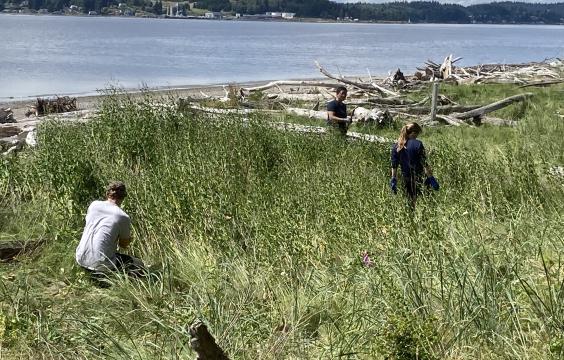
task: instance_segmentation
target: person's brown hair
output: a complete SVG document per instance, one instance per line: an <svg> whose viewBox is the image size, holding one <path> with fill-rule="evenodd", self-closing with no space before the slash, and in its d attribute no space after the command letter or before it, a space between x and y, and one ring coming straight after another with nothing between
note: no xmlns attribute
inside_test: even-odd
<svg viewBox="0 0 564 360"><path fill-rule="evenodd" d="M405 146L405 145L410 135L414 134L419 135L422 131L422 129L420 125L414 122L412 122L403 126L400 132L400 133L399 137L397 141L397 152L399 152L406 147Z"/></svg>
<svg viewBox="0 0 564 360"><path fill-rule="evenodd" d="M120 181L113 181L109 183L109 184L106 188L106 196L107 198L118 199L124 199L127 195L126 187L124 183Z"/></svg>
<svg viewBox="0 0 564 360"><path fill-rule="evenodd" d="M347 92L347 88L344 86L338 86L336 89L336 94L338 94L343 91L346 92Z"/></svg>

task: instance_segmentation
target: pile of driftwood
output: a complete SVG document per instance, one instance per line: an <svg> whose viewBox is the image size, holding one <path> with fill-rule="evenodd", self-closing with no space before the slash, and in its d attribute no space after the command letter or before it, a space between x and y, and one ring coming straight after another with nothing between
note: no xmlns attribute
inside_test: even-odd
<svg viewBox="0 0 564 360"><path fill-rule="evenodd" d="M541 86L559 83L564 81L559 73L558 68L563 69L564 63L561 59L557 59L541 62L534 62L523 64L485 64L467 67L455 66L455 63L462 59L460 57L454 58L449 54L440 65L432 60L427 60L424 67L418 67L418 71L414 75L414 80L425 81L433 81L438 80L451 81L458 84L477 83L511 83L526 86Z"/></svg>
<svg viewBox="0 0 564 360"><path fill-rule="evenodd" d="M523 102L531 97L532 93L524 93L495 101L489 104L458 104L440 93L438 85L443 82L454 82L458 84L483 83L503 83L512 82L521 86L546 86L563 82L564 62L559 59L551 61L506 65L481 65L463 68L453 65L461 59L448 55L440 65L430 60L426 62L426 67L422 68L413 75L407 77L399 68L388 77L383 79L373 78L369 73L367 77L348 77L332 74L316 62L317 69L326 77L328 81L274 81L264 85L253 87L244 87L234 91L232 86L226 87L224 101L232 101L236 97L236 103L250 109L254 106L248 99L259 92L263 100L275 104L285 112L322 120L326 119L325 103L334 98L334 91L337 86L344 85L348 88L348 109L352 110L352 120L358 124L384 126L391 124L395 121L394 117L418 121L427 126L445 124L458 126L467 124L476 126L486 123L497 125L515 125L516 121L491 117L487 114L517 102ZM426 88L432 83L435 91L427 97L417 101L407 96L412 91Z"/></svg>
<svg viewBox="0 0 564 360"><path fill-rule="evenodd" d="M28 117L32 115L38 116L42 116L50 114L69 112L78 110L77 105L77 98L71 98L67 96L62 97L57 97L50 99L37 98L36 104L27 111L25 115Z"/></svg>
<svg viewBox="0 0 564 360"><path fill-rule="evenodd" d="M19 121L11 123L0 124L0 154L5 155L12 154L21 150L25 147L35 147L37 144L37 136L36 128L39 122L44 121L39 117L35 117L24 121ZM60 121L77 122L84 122L89 121L92 117L96 115L96 112L91 110L81 110L79 111L75 111L57 114L53 114L52 118Z"/></svg>

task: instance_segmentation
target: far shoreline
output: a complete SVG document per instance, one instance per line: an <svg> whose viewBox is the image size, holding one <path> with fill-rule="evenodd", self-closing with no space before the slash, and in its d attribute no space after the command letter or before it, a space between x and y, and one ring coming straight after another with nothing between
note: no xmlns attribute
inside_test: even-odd
<svg viewBox="0 0 564 360"><path fill-rule="evenodd" d="M268 19L257 19L229 18L217 19L196 17L192 17L136 16L94 15L82 14L57 14L49 13L45 14L35 13L8 13L0 12L0 15L17 16L42 16L65 17L90 18L109 18L132 19L169 20L184 20L234 22L252 22L275 23L300 23L323 24L359 24L390 25L451 25L474 26L564 26L564 22L558 23L541 23L527 22L521 23L517 22L509 23L496 23L476 22L472 23L452 22L423 22L399 21L380 21L376 20L370 21L362 20L354 21L341 21L333 19L311 18L277 19L278 18Z"/></svg>

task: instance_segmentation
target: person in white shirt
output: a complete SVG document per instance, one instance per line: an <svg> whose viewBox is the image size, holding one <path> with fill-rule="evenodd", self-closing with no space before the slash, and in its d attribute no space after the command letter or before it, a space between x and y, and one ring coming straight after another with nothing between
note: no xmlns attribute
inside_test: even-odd
<svg viewBox="0 0 564 360"><path fill-rule="evenodd" d="M116 181L109 184L106 190L106 201L93 201L87 210L85 227L79 244L76 250L76 262L96 278L110 271L124 271L130 275L139 276L144 273L144 266L141 260L128 255L117 252L118 246L123 249L127 248L131 241L131 219L120 207L127 194L126 187L122 182Z"/></svg>

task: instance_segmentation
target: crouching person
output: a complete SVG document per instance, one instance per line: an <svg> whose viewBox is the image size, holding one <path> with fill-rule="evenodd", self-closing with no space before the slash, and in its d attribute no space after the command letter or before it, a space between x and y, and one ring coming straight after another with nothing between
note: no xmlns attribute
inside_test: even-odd
<svg viewBox="0 0 564 360"><path fill-rule="evenodd" d="M106 201L95 201L89 206L86 216L86 224L79 244L76 250L76 261L83 268L97 281L102 280L108 272L115 271L123 272L135 277L145 276L146 272L144 265L141 260L131 256L117 252L117 248L126 249L131 241L131 219L120 207L127 194L125 185L121 182L111 182L106 189Z"/></svg>

